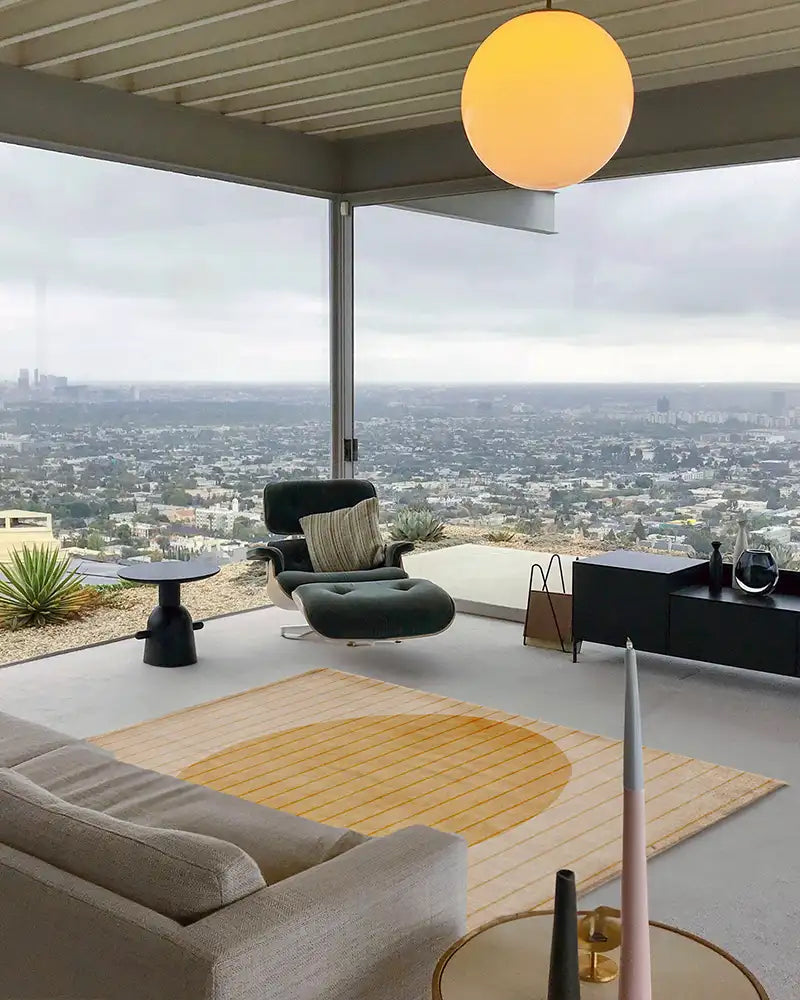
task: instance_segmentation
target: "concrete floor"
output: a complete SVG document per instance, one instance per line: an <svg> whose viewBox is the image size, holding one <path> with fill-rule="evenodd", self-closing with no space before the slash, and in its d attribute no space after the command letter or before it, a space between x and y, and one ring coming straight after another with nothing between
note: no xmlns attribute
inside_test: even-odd
<svg viewBox="0 0 800 1000"><path fill-rule="evenodd" d="M317 667L330 666L495 707L613 737L621 737L623 679L621 651L587 645L577 666L564 654L522 646L520 625L460 614L451 630L442 636L399 645L351 648L314 641L290 642L279 638L278 627L295 616L271 608L211 621L197 637L201 661L193 667L170 671L142 665L142 644L130 640L0 669L0 709L86 737ZM639 654L645 741L648 745L784 779L790 786L650 861L651 916L701 934L736 955L760 977L772 1000L798 1000L800 987L800 681ZM585 897L587 905L618 902L618 887L613 883Z"/></svg>

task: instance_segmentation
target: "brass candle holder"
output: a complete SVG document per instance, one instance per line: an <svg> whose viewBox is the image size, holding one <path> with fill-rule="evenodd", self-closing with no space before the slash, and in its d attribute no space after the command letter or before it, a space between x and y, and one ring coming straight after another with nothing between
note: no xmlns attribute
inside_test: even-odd
<svg viewBox="0 0 800 1000"><path fill-rule="evenodd" d="M608 983L617 978L619 971L618 963L603 954L619 948L621 943L621 914L619 910L602 906L581 918L578 927L579 971L581 981L595 983Z"/></svg>

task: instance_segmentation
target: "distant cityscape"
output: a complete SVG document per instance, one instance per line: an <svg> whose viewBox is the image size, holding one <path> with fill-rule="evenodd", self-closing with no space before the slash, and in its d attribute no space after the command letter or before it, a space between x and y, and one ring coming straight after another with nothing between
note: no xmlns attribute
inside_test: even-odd
<svg viewBox="0 0 800 1000"><path fill-rule="evenodd" d="M109 401L124 398L138 399L138 389L135 385L125 388L70 383L66 376L47 374L38 369L20 368L15 385L0 382L0 399L4 403L22 403L46 400L80 402L90 402Z"/></svg>
<svg viewBox="0 0 800 1000"><path fill-rule="evenodd" d="M386 521L402 506L427 506L454 528L481 528L564 549L636 545L666 552L708 555L712 538L719 537L731 548L738 518L747 516L753 536L774 548L782 565L800 564L800 386L714 385L361 385L356 393L361 476L376 481ZM106 560L180 558L201 554L223 561L243 559L249 545L266 537L260 503L265 482L329 475L329 390L323 385L171 384L74 384L66 377L22 369L15 380L0 381L0 509L49 512L58 542L73 554Z"/></svg>

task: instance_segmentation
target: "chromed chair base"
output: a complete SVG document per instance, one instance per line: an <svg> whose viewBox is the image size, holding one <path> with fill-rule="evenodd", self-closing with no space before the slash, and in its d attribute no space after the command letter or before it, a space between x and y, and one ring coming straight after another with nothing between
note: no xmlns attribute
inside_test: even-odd
<svg viewBox="0 0 800 1000"><path fill-rule="evenodd" d="M289 625L281 626L280 633L282 637L293 640L301 640L313 636L320 641L341 643L349 647L371 646L381 644L399 644L405 640L398 639L358 640L330 639L317 633L311 626L307 625Z"/></svg>
<svg viewBox="0 0 800 1000"><path fill-rule="evenodd" d="M303 625L287 625L281 627L281 636L288 639L296 640L306 638L307 636L316 634L314 630L308 624Z"/></svg>
<svg viewBox="0 0 800 1000"><path fill-rule="evenodd" d="M370 646L388 644L399 644L405 640L399 639L377 639L371 640L367 639L359 640L344 640L341 639L337 640L329 640L331 641L344 642L347 647L355 647Z"/></svg>

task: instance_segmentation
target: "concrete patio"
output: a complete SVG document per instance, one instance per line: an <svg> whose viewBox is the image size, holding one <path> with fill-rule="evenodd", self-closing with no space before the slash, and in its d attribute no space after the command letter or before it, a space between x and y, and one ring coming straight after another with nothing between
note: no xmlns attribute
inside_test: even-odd
<svg viewBox="0 0 800 1000"><path fill-rule="evenodd" d="M460 544L430 551L411 553L404 558L404 565L411 576L424 578L436 583L452 595L458 611L511 621L524 622L533 564L538 564L545 573L553 553L480 544ZM566 592L572 593L572 566L575 556L561 556ZM561 579L557 567L554 563L548 583L549 590L562 593ZM533 590L542 590L542 574L537 573L533 582Z"/></svg>
<svg viewBox="0 0 800 1000"><path fill-rule="evenodd" d="M271 607L211 621L198 636L199 664L170 672L141 664L142 644L126 640L0 669L0 709L86 737L314 668L328 666L452 696L613 737L621 736L623 678L621 652L588 644L576 666L562 653L522 646L519 624L462 614L445 635L404 644L354 648L314 641L290 642L279 638L278 625L291 621L292 615ZM800 992L800 969L796 951L800 906L800 865L797 859L797 832L800 813L800 681L646 655L639 656L646 744L782 779L790 786L651 861L651 915L699 933L732 952L761 978L772 1000L795 1000ZM613 883L585 897L586 904L617 903L618 886Z"/></svg>

